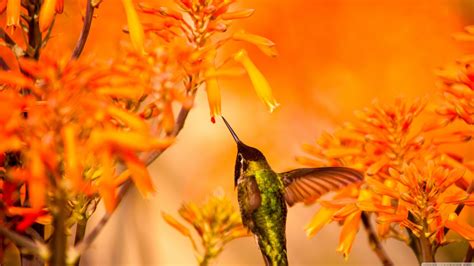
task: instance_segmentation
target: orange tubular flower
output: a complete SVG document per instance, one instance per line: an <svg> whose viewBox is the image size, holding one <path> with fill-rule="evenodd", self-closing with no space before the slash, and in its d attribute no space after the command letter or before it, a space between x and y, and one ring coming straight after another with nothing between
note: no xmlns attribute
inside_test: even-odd
<svg viewBox="0 0 474 266"><path fill-rule="evenodd" d="M20 18L21 0L7 0L6 13L7 11L7 21L6 23L7 27L15 27L19 26Z"/></svg>
<svg viewBox="0 0 474 266"><path fill-rule="evenodd" d="M446 227L456 232L464 238L467 239L471 247L474 248L474 227L471 226L467 223L458 217L456 214L452 213L453 214L450 214L447 221L446 222Z"/></svg>
<svg viewBox="0 0 474 266"><path fill-rule="evenodd" d="M242 30L236 32L231 36L235 40L244 41L252 44L258 47L262 52L268 56L273 57L277 56L277 52L275 47L275 43L268 39L258 35L248 33Z"/></svg>
<svg viewBox="0 0 474 266"><path fill-rule="evenodd" d="M131 176L138 190L142 195L143 197L148 198L156 191L152 183L152 181L145 164L138 159L133 153L127 153L123 155L123 157L126 163L127 168L130 170Z"/></svg>
<svg viewBox="0 0 474 266"><path fill-rule="evenodd" d="M222 14L222 19L225 20L231 20L247 18L251 16L252 16L255 11L255 9L245 9L241 10L232 12L229 12Z"/></svg>
<svg viewBox="0 0 474 266"><path fill-rule="evenodd" d="M58 14L62 14L64 9L64 0L57 0L55 8L56 13Z"/></svg>
<svg viewBox="0 0 474 266"><path fill-rule="evenodd" d="M58 0L44 0L42 5L41 8L39 16L39 23L40 29L43 33L44 32L48 30L55 16L58 3Z"/></svg>
<svg viewBox="0 0 474 266"><path fill-rule="evenodd" d="M309 237L313 237L318 232L326 225L333 220L332 219L332 218L334 214L339 209L336 207L330 207L322 206L319 210L314 216L306 227L305 226L307 236Z"/></svg>
<svg viewBox="0 0 474 266"><path fill-rule="evenodd" d="M30 175L27 180L31 188L35 189L30 189L29 194L32 208L38 210L42 209L45 205L47 188L46 187L47 179L45 169L45 167L38 151L32 150L30 155L30 159L29 163L30 167Z"/></svg>
<svg viewBox="0 0 474 266"><path fill-rule="evenodd" d="M100 160L103 170L98 187L98 190L104 202L106 209L109 213L115 209L116 205L116 187L114 184L114 166L112 158L111 150L106 150L101 153Z"/></svg>
<svg viewBox="0 0 474 266"><path fill-rule="evenodd" d="M265 103L266 103L272 113L279 105L279 104L272 95L272 91L270 86L267 80L250 59L245 51L241 50L233 57L237 62L241 63L246 70L255 89L260 99Z"/></svg>
<svg viewBox="0 0 474 266"><path fill-rule="evenodd" d="M215 121L215 117L217 117L221 115L221 97L217 79L211 76L215 75L215 69L211 66L206 72L206 76L210 76L206 79L206 88L210 109L211 117L213 124Z"/></svg>
<svg viewBox="0 0 474 266"><path fill-rule="evenodd" d="M349 215L345 220L340 236L339 245L337 249L337 251L343 253L345 259L346 258L347 259L349 254L352 247L352 244L359 228L360 220L360 216L361 212L357 211Z"/></svg>
<svg viewBox="0 0 474 266"><path fill-rule="evenodd" d="M7 0L0 0L0 14L1 14L6 10L7 4Z"/></svg>
<svg viewBox="0 0 474 266"><path fill-rule="evenodd" d="M168 102L168 103L164 105L163 112L162 122L162 126L164 130L167 134L171 134L173 132L175 124L174 112L173 111L171 102Z"/></svg>
<svg viewBox="0 0 474 266"><path fill-rule="evenodd" d="M76 129L72 126L68 125L63 128L62 135L64 146L65 168L66 176L71 180L73 187L78 188L80 187L82 182L81 169L80 164L81 160L78 159L78 153L76 137Z"/></svg>
<svg viewBox="0 0 474 266"><path fill-rule="evenodd" d="M168 138L166 139L157 139L150 136L135 132L125 132L113 130L94 130L91 134L88 145L91 147L100 147L107 146L125 149L130 149L140 151L148 151L156 149L162 149L167 147L171 144L173 140Z"/></svg>
<svg viewBox="0 0 474 266"><path fill-rule="evenodd" d="M136 51L140 53L145 53L144 46L144 30L137 13L134 7L132 0L121 0L124 7L126 14L132 44Z"/></svg>

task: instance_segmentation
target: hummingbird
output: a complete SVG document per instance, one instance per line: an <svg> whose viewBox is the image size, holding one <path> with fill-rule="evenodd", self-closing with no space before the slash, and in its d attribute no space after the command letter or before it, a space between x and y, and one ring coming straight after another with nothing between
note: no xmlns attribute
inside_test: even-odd
<svg viewBox="0 0 474 266"><path fill-rule="evenodd" d="M222 117L237 145L237 155L235 165L234 186L237 190L238 201L243 225L250 230L255 237L266 266L279 266L288 265L286 242L286 229L287 205L291 207L296 203L315 199L329 192L337 190L362 180L364 175L359 171L351 168L341 167L300 168L286 172L278 173L273 170L260 150L245 144L240 140L226 119Z"/></svg>

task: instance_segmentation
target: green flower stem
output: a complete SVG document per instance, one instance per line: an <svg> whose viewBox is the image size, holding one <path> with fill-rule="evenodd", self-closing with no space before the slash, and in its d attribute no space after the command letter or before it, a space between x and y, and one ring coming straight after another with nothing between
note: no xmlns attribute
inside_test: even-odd
<svg viewBox="0 0 474 266"><path fill-rule="evenodd" d="M84 239L86 231L87 223L87 219L83 218L85 219L79 221L76 226L76 231L75 235L74 244L80 243ZM75 265L78 266L80 262L80 255L75 262Z"/></svg>
<svg viewBox="0 0 474 266"><path fill-rule="evenodd" d="M55 209L53 213L53 224L54 230L51 242L52 257L50 261L50 265L61 266L65 266L66 264L67 237L66 232L66 221L69 217L67 197L64 191L58 191L55 201L54 206Z"/></svg>

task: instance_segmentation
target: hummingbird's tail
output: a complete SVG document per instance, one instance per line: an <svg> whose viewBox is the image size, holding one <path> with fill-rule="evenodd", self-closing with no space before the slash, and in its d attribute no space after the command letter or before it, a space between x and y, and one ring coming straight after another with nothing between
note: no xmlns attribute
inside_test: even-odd
<svg viewBox="0 0 474 266"><path fill-rule="evenodd" d="M271 245L265 244L263 242L259 237L255 235L255 238L260 250L265 263L265 266L288 266L287 252L285 247L281 250L276 250L271 247Z"/></svg>

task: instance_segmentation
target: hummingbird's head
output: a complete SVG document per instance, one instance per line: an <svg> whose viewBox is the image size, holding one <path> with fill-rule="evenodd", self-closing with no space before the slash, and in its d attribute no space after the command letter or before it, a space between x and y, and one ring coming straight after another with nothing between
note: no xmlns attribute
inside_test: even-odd
<svg viewBox="0 0 474 266"><path fill-rule="evenodd" d="M238 181L238 180L242 174L246 172L251 162L267 162L262 152L255 148L247 145L242 142L238 137L226 119L222 116L223 120L228 128L236 143L238 148L236 161L235 166L235 172L234 181L236 186Z"/></svg>

